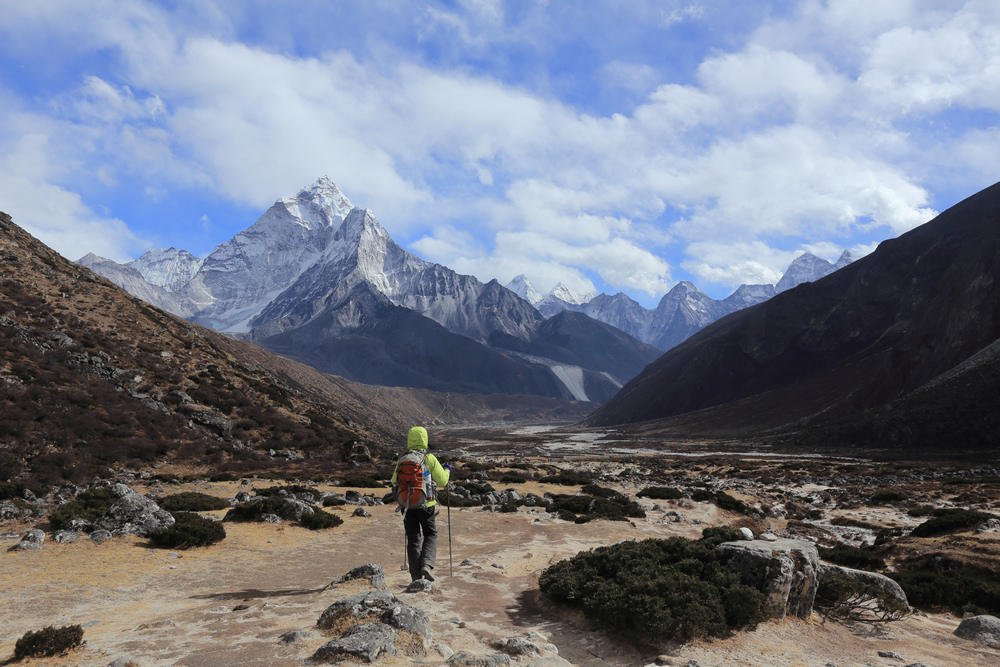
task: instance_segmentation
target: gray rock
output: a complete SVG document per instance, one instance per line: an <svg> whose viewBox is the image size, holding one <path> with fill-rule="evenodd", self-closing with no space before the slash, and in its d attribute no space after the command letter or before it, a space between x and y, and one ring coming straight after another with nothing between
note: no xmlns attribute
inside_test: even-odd
<svg viewBox="0 0 1000 667"><path fill-rule="evenodd" d="M363 507L358 506L355 510L352 515L357 517L368 518L372 516L370 512Z"/></svg>
<svg viewBox="0 0 1000 667"><path fill-rule="evenodd" d="M758 539L764 541L771 542L776 542L779 538L772 533L763 533L759 535Z"/></svg>
<svg viewBox="0 0 1000 667"><path fill-rule="evenodd" d="M748 541L753 541L754 537L752 530L746 527L739 528L743 540Z"/></svg>
<svg viewBox="0 0 1000 667"><path fill-rule="evenodd" d="M27 531L22 538L21 542L28 542L35 543L40 545L44 543L45 539L45 535L42 530L35 528Z"/></svg>
<svg viewBox="0 0 1000 667"><path fill-rule="evenodd" d="M112 538L112 534L109 530L102 529L92 531L89 536L91 540L100 543L107 540Z"/></svg>
<svg viewBox="0 0 1000 667"><path fill-rule="evenodd" d="M477 655L471 654L465 651L460 651L447 659L446 663L454 667L497 667L510 664L510 657L504 653L496 653L489 655Z"/></svg>
<svg viewBox="0 0 1000 667"><path fill-rule="evenodd" d="M542 651L540 647L527 639L517 637L515 638L507 638L498 640L493 644L495 648L511 656L520 656L524 655L533 656L540 656Z"/></svg>
<svg viewBox="0 0 1000 667"><path fill-rule="evenodd" d="M405 588L405 592L409 593L424 592L428 592L432 590L433 584L428 580L422 578L413 581Z"/></svg>
<svg viewBox="0 0 1000 667"><path fill-rule="evenodd" d="M168 527L176 521L170 513L162 509L153 501L139 494L124 484L115 484L110 487L112 495L119 499L93 524L96 528L110 531L112 535L131 535L146 536L152 530Z"/></svg>
<svg viewBox="0 0 1000 667"><path fill-rule="evenodd" d="M833 565L821 564L819 571L819 577L820 581L839 574L875 587L890 595L903 604L909 606L905 593L898 583L885 575Z"/></svg>
<svg viewBox="0 0 1000 667"><path fill-rule="evenodd" d="M128 667L138 665L134 660L128 657L120 657L109 663L107 667Z"/></svg>
<svg viewBox="0 0 1000 667"><path fill-rule="evenodd" d="M39 543L27 541L21 541L16 544L12 546L8 549L8 552L20 551L35 550L41 550L43 546Z"/></svg>
<svg viewBox="0 0 1000 667"><path fill-rule="evenodd" d="M274 514L267 513L265 514L261 514L260 518L262 522L273 524L281 524L281 519L278 515Z"/></svg>
<svg viewBox="0 0 1000 667"><path fill-rule="evenodd" d="M880 657L899 660L904 660L897 652L885 650L881 650L876 653Z"/></svg>
<svg viewBox="0 0 1000 667"><path fill-rule="evenodd" d="M61 530L54 533L53 538L56 543L71 543L76 542L79 538L79 533L73 531Z"/></svg>
<svg viewBox="0 0 1000 667"><path fill-rule="evenodd" d="M12 532L8 531L9 532L0 533L0 538L7 539L18 539L20 536L20 534L16 532Z"/></svg>
<svg viewBox="0 0 1000 667"><path fill-rule="evenodd" d="M90 532L93 528L93 524L92 522L82 518L73 518L67 525L68 530L79 532Z"/></svg>
<svg viewBox="0 0 1000 667"><path fill-rule="evenodd" d="M244 503L248 502L251 498L250 494L246 491L239 491L235 496L234 500L236 504Z"/></svg>
<svg viewBox="0 0 1000 667"><path fill-rule="evenodd" d="M454 651L448 646L443 644L436 644L434 647L435 651L442 657L446 659L454 655Z"/></svg>
<svg viewBox="0 0 1000 667"><path fill-rule="evenodd" d="M311 515L315 512L308 504L299 500L292 498L285 498L282 509L283 515L291 520L298 521L305 515Z"/></svg>
<svg viewBox="0 0 1000 667"><path fill-rule="evenodd" d="M561 657L555 655L528 659L517 663L522 667L575 667L572 663Z"/></svg>
<svg viewBox="0 0 1000 667"><path fill-rule="evenodd" d="M400 630L404 630L421 636L425 647L428 647L431 637L430 620L424 612L402 602L390 592L384 590L357 594L333 603L323 613L317 623L318 627L328 629L335 625L343 619L348 618L361 622L377 620Z"/></svg>
<svg viewBox="0 0 1000 667"><path fill-rule="evenodd" d="M6 521L16 519L20 514L20 510L11 500L0 501L0 520Z"/></svg>
<svg viewBox="0 0 1000 667"><path fill-rule="evenodd" d="M1000 519L992 518L976 527L975 533L996 532L1000 532Z"/></svg>
<svg viewBox="0 0 1000 667"><path fill-rule="evenodd" d="M289 631L279 636L280 641L287 644L294 643L310 637L312 633L305 631L295 630L293 631Z"/></svg>
<svg viewBox="0 0 1000 667"><path fill-rule="evenodd" d="M818 584L819 559L816 545L803 540L780 539L772 542L759 540L721 543L718 548L724 552L724 561L732 570L740 575L741 582L763 592L767 598L764 607L765 615L779 619L789 614L802 618L808 618L811 614Z"/></svg>
<svg viewBox="0 0 1000 667"><path fill-rule="evenodd" d="M383 567L375 563L370 563L353 568L352 570L331 582L334 585L345 583L348 581L367 578L372 587L379 590L384 590L386 586Z"/></svg>
<svg viewBox="0 0 1000 667"><path fill-rule="evenodd" d="M360 659L369 663L383 657L389 657L399 655L394 643L397 635L397 630L383 623L364 623L351 628L343 637L330 641L319 648L313 656L314 660L329 662L339 662L347 658Z"/></svg>
<svg viewBox="0 0 1000 667"><path fill-rule="evenodd" d="M1000 618L990 615L979 615L963 620L954 632L956 636L983 644L990 645L996 645L1000 644Z"/></svg>
<svg viewBox="0 0 1000 667"><path fill-rule="evenodd" d="M467 559L463 559L460 563L460 566L474 566L478 565L474 560L470 558L465 558Z"/></svg>

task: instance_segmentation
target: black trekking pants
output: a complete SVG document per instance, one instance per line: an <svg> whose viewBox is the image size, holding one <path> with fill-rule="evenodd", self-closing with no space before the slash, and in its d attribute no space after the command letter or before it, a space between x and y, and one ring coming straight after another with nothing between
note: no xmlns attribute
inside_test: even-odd
<svg viewBox="0 0 1000 667"><path fill-rule="evenodd" d="M429 508L415 508L407 510L404 517L404 527L405 533L408 565L412 581L421 578L421 569L433 570L435 566L437 533L435 516L437 512L436 506Z"/></svg>

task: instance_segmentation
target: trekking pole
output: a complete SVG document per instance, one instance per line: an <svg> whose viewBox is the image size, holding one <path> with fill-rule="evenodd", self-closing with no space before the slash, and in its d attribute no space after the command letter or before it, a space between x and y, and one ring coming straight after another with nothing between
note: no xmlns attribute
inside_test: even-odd
<svg viewBox="0 0 1000 667"><path fill-rule="evenodd" d="M454 577L453 568L452 545L451 517L450 510L450 499L451 493L448 492L447 502L448 522L449 553L450 576ZM446 492L447 490L447 484L446 486Z"/></svg>

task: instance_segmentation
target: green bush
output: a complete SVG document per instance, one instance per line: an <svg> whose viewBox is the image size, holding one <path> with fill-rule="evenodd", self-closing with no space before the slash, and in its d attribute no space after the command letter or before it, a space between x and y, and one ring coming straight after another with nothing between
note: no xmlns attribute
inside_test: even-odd
<svg viewBox="0 0 1000 667"><path fill-rule="evenodd" d="M45 496L49 492L41 487L20 482L0 482L0 500L7 500L17 498L22 498L23 491L26 489L31 491L35 496L40 498Z"/></svg>
<svg viewBox="0 0 1000 667"><path fill-rule="evenodd" d="M503 474L499 481L504 484L519 484L527 482L527 478L521 475L514 473L507 472Z"/></svg>
<svg viewBox="0 0 1000 667"><path fill-rule="evenodd" d="M563 513L572 513L572 520L580 523L599 518L611 520L625 521L629 518L645 518L646 514L639 505L619 493L616 497L604 498L588 495L557 494L553 498L553 502L549 509L550 512L555 512L563 519ZM582 521L577 521L577 515L582 515L588 517Z"/></svg>
<svg viewBox="0 0 1000 667"><path fill-rule="evenodd" d="M692 492L691 498L696 501L701 502L713 502L721 509L729 511L733 511L745 515L749 513L750 508L746 503L731 496L723 491L713 491L706 489L697 489Z"/></svg>
<svg viewBox="0 0 1000 667"><path fill-rule="evenodd" d="M176 522L171 526L150 531L148 536L153 546L160 548L168 548L185 549L193 547L208 546L221 541L226 537L225 529L221 523L204 518L194 513L183 511L170 511Z"/></svg>
<svg viewBox="0 0 1000 667"><path fill-rule="evenodd" d="M211 511L230 508L229 502L221 498L197 492L182 492L177 494L173 494L160 499L157 503L161 508L169 512L181 511L188 512Z"/></svg>
<svg viewBox="0 0 1000 667"><path fill-rule="evenodd" d="M601 487L595 484L589 484L582 487L581 492L585 494L601 498L624 498L625 494L612 489Z"/></svg>
<svg viewBox="0 0 1000 667"><path fill-rule="evenodd" d="M907 513L909 516L917 518L932 515L934 511L934 508L927 506L921 506L908 510Z"/></svg>
<svg viewBox="0 0 1000 667"><path fill-rule="evenodd" d="M825 616L863 622L889 622L901 620L910 613L907 605L897 600L894 596L871 584L839 574L824 579L820 582L815 600L815 608Z"/></svg>
<svg viewBox="0 0 1000 667"><path fill-rule="evenodd" d="M886 491L884 492L875 493L870 499L870 503L876 505L897 502L902 502L908 500L907 496L901 493L893 491Z"/></svg>
<svg viewBox="0 0 1000 667"><path fill-rule="evenodd" d="M637 494L638 497L644 497L652 499L679 499L684 498L684 493L678 489L669 487L649 487L644 489Z"/></svg>
<svg viewBox="0 0 1000 667"><path fill-rule="evenodd" d="M281 491L285 491L287 494L292 495L302 493L308 493L318 497L319 492L314 488L296 484L288 484L290 485L274 486L255 489L254 494L259 497L264 497L279 496Z"/></svg>
<svg viewBox="0 0 1000 667"><path fill-rule="evenodd" d="M283 498L275 495L252 500L248 502L235 505L227 514L224 521L245 522L260 521L263 514L274 514L280 517L287 518L289 510L286 506Z"/></svg>
<svg viewBox="0 0 1000 667"><path fill-rule="evenodd" d="M545 483L552 483L567 486L583 486L591 483L592 479L589 477L568 473L563 473L556 475L550 475L542 477L539 481Z"/></svg>
<svg viewBox="0 0 1000 667"><path fill-rule="evenodd" d="M107 511L117 500L112 494L108 487L99 487L82 493L72 500L61 506L48 515L48 520L53 531L65 528L74 519L78 518L93 522Z"/></svg>
<svg viewBox="0 0 1000 667"><path fill-rule="evenodd" d="M318 530L331 528L339 526L343 524L343 520L340 516L323 511L315 508L312 514L304 514L299 521L300 525L310 530Z"/></svg>
<svg viewBox="0 0 1000 667"><path fill-rule="evenodd" d="M385 488L385 483L371 476L346 476L341 479L341 485L345 487L362 488Z"/></svg>
<svg viewBox="0 0 1000 667"><path fill-rule="evenodd" d="M213 482L217 482L236 481L238 477L234 474L229 472L224 472L213 475L209 477L209 481Z"/></svg>
<svg viewBox="0 0 1000 667"><path fill-rule="evenodd" d="M615 633L655 640L688 640L704 636L722 637L737 629L755 626L762 618L763 594L739 582L739 577L722 562L722 555L716 548L721 536L738 537L738 531L710 534L697 541L676 537L664 540L652 539L626 542L585 552L549 567L542 575L539 583L541 591L550 598L579 607L586 617Z"/></svg>
<svg viewBox="0 0 1000 667"><path fill-rule="evenodd" d="M937 510L933 511L934 517L915 527L910 534L915 537L930 537L964 530L968 530L993 517L993 515L977 511L958 509L950 509L946 510Z"/></svg>
<svg viewBox="0 0 1000 667"><path fill-rule="evenodd" d="M904 590L911 605L929 610L948 609L957 614L963 613L968 605L975 607L975 614L1000 614L1000 580L995 573L953 562L942 561L935 556L924 561L897 564L899 571L889 574Z"/></svg>
<svg viewBox="0 0 1000 667"><path fill-rule="evenodd" d="M833 563L847 567L871 571L883 570L887 567L884 559L867 549L841 544L839 544L831 548L818 547L820 557Z"/></svg>
<svg viewBox="0 0 1000 667"><path fill-rule="evenodd" d="M48 657L58 655L83 644L83 637L84 631L79 624L57 628L50 626L34 632L30 631L16 641L13 659L18 661L28 657Z"/></svg>
<svg viewBox="0 0 1000 667"><path fill-rule="evenodd" d="M339 506L347 505L346 500L332 496L328 496L323 499L322 504L324 507Z"/></svg>

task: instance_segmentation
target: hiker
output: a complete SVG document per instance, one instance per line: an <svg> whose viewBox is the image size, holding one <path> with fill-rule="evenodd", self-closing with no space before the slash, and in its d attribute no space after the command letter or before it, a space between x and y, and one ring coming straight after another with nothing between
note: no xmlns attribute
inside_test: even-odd
<svg viewBox="0 0 1000 667"><path fill-rule="evenodd" d="M435 517L437 513L436 486L446 486L450 476L450 466L442 466L433 454L428 453L428 436L425 428L417 426L410 429L407 440L407 453L400 457L391 479L394 495L403 512L407 559L411 580L423 579L434 581L432 571L435 565L437 533Z"/></svg>

